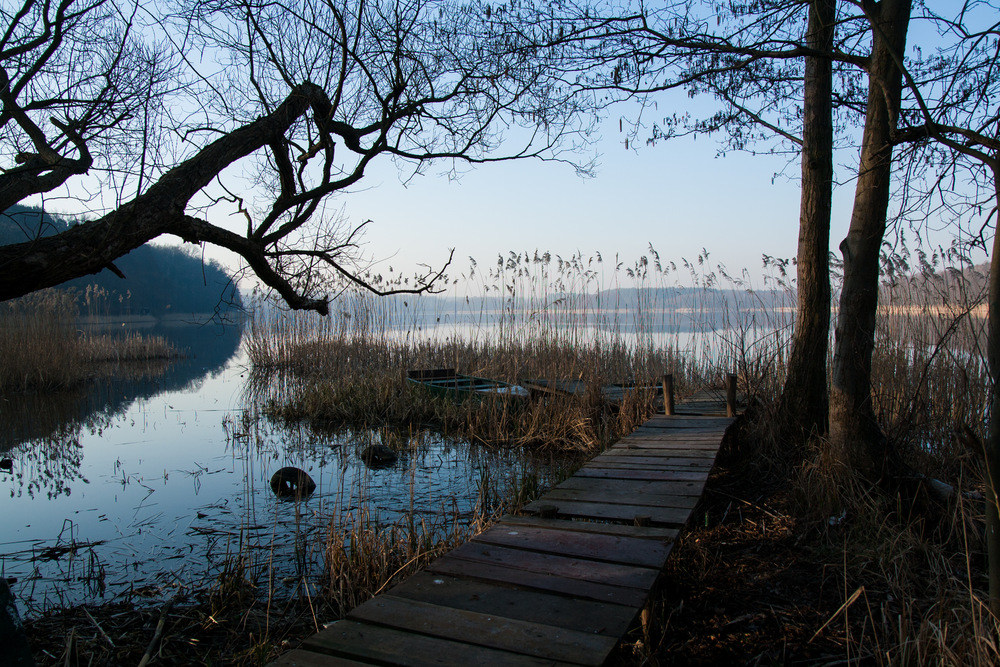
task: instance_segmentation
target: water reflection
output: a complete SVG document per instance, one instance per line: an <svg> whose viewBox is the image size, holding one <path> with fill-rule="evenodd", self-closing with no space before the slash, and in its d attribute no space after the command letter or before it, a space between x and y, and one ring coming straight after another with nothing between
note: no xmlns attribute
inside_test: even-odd
<svg viewBox="0 0 1000 667"><path fill-rule="evenodd" d="M0 525L0 565L4 576L16 578L15 590L30 615L52 606L151 596L160 599L208 585L234 557L253 572L261 594L291 594L304 576L320 573L328 533L358 521L424 523L430 532L448 530L456 522L467 521L479 501L500 495L509 481L537 469L544 478L552 468L547 462L529 462L516 453L488 451L426 433L322 432L305 425L279 425L260 418L244 387L246 373L239 350L239 331L216 333L205 329L171 332L171 338L192 352L188 359L157 371L142 372L117 383L105 382L56 400L38 396L3 403L4 440L0 446L13 461L13 472L0 472L0 487L7 517ZM305 470L316 483L316 491L306 499L277 498L269 488L272 473L287 465ZM361 450L378 444L391 446L399 455L395 464L370 469L362 462Z"/></svg>

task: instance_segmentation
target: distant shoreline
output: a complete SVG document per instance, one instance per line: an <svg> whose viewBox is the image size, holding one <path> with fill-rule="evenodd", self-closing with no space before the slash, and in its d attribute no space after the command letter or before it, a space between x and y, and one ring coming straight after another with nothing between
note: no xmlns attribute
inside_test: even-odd
<svg viewBox="0 0 1000 667"><path fill-rule="evenodd" d="M83 316L76 318L76 322L79 326L87 328L104 328L125 326L140 329L152 328L156 326L181 326L202 325L210 323L218 317L218 313L208 312L200 313L169 313L161 316L147 315L107 316ZM227 321L233 321L239 319L231 314L226 314Z"/></svg>

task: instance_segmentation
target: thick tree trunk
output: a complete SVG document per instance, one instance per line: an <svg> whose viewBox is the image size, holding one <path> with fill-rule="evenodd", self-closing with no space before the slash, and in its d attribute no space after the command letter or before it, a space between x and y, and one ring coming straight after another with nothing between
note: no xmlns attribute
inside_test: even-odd
<svg viewBox="0 0 1000 667"><path fill-rule="evenodd" d="M874 416L871 392L871 367L878 296L880 250L885 231L891 184L892 156L892 134L897 124L903 79L892 54L902 55L905 45L912 0L883 0L869 9L874 12L872 52L869 65L869 91L854 206L848 235L840 245L844 260L844 278L837 323L830 406L830 443L834 459L874 480L881 478L886 471L888 448Z"/></svg>
<svg viewBox="0 0 1000 667"><path fill-rule="evenodd" d="M988 305L988 362L993 391L985 454L987 466L987 499L986 508L988 567L990 608L995 618L1000 619L1000 510L998 506L998 493L1000 489L1000 390L1000 305L1000 224L994 234L990 267ZM1000 183L995 164L993 171L996 194L996 219L1000 220Z"/></svg>
<svg viewBox="0 0 1000 667"><path fill-rule="evenodd" d="M806 57L803 87L803 137L801 163L802 185L800 207L800 226L796 267L798 298L795 334L779 408L784 433L787 438L826 434L828 413L827 362L831 297L829 270L829 242L833 173L832 62L829 58ZM813 0L810 4L806 43L811 48L824 52L832 51L837 5L835 0Z"/></svg>

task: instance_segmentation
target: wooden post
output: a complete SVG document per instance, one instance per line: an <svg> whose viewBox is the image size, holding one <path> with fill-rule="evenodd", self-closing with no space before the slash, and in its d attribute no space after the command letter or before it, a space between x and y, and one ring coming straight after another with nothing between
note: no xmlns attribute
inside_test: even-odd
<svg viewBox="0 0 1000 667"><path fill-rule="evenodd" d="M738 375L728 373L726 381L726 401L727 417L733 417L736 415L737 376Z"/></svg>
<svg viewBox="0 0 1000 667"><path fill-rule="evenodd" d="M664 374L662 380L663 394L664 412L666 416L670 416L674 414L674 395L673 378L672 374Z"/></svg>

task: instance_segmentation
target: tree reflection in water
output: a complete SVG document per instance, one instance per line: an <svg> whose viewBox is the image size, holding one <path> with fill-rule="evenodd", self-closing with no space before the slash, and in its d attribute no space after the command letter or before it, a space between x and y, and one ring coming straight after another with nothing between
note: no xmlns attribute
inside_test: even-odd
<svg viewBox="0 0 1000 667"><path fill-rule="evenodd" d="M207 376L219 372L237 351L242 335L242 326L177 326L157 328L142 333L166 337L184 356L178 360L120 364L114 370L113 378L104 377L60 392L12 394L0 399L0 452L14 460L13 471L0 477L12 477L15 483L10 488L10 497L45 495L49 498L71 494L73 482L89 483L80 472L83 455L80 439L83 433L100 436L116 417L137 401L149 399L163 392L191 389Z"/></svg>

